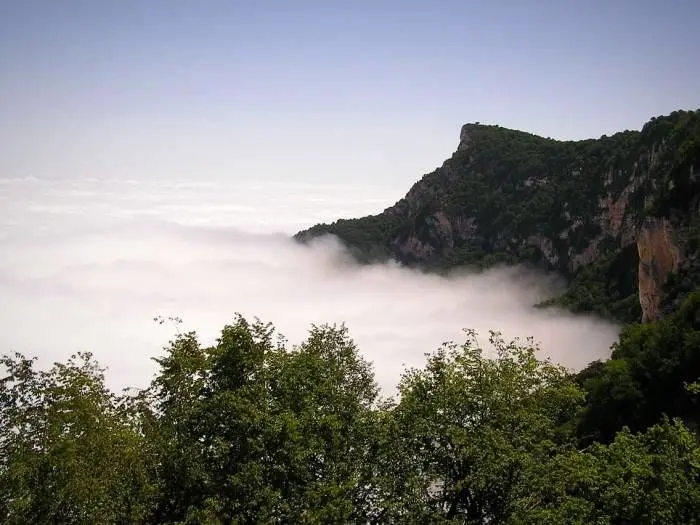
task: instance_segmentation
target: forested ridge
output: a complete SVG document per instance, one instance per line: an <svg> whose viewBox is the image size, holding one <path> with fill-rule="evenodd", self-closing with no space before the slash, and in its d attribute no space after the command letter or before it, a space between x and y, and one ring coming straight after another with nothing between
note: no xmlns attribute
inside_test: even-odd
<svg viewBox="0 0 700 525"><path fill-rule="evenodd" d="M498 264L524 264L559 273L570 282L567 291L550 303L577 312L592 313L625 323L636 322L644 316L656 318L660 312L673 310L700 281L698 211L700 192L700 111L678 111L651 119L638 131L623 131L610 136L577 141L560 141L498 126L474 123L463 126L457 151L436 170L422 177L396 204L375 215L319 224L297 234L294 238L304 242L327 233L338 237L361 263L391 259L429 271L445 272L458 267L488 268ZM639 252L648 253L649 278L638 274ZM666 244L678 254L664 267ZM640 286L653 297L640 303Z"/></svg>

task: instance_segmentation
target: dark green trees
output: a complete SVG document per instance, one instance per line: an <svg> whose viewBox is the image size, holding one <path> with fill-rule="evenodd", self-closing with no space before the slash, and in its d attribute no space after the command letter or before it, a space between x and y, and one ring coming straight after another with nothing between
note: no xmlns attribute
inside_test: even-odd
<svg viewBox="0 0 700 525"><path fill-rule="evenodd" d="M570 379L563 368L537 360L532 344L505 343L496 333L491 336L494 355L489 356L479 347L474 333L469 333L466 343L460 346L447 345L431 356L424 370L411 370L405 374L400 386L401 400L392 414L397 433L390 449L396 453L396 461L407 474L403 487L396 487L395 496L399 504L396 522L438 522L443 519L471 523L503 522L512 516L520 501L531 489L532 478L539 466L566 450L573 442L572 422L583 403L583 393Z"/></svg>
<svg viewBox="0 0 700 525"><path fill-rule="evenodd" d="M687 298L678 311L659 321L652 323L628 326L622 332L619 340L613 347L612 359L581 373L581 382L587 393L588 403L579 431L584 441L610 441L624 425L634 430L642 430L658 422L663 415L683 418L687 424L696 430L700 422L700 406L697 401L697 396L686 387L700 378L700 292L696 291Z"/></svg>
<svg viewBox="0 0 700 525"><path fill-rule="evenodd" d="M696 523L700 517L700 450L696 435L679 420L663 419L663 414L686 416L694 405L697 387L686 385L695 367L694 303L690 301L677 317L660 324L626 330L611 361L594 365L578 376L539 358L532 342L506 341L494 332L483 350L471 331L462 345L446 344L428 357L425 367L404 372L397 400L380 400L371 365L362 358L344 326L312 326L306 341L290 350L270 325L238 317L223 329L214 347L201 346L195 333L178 334L157 360L161 367L148 390L118 397L105 389L102 371L87 353L38 372L23 356L5 356L0 364L0 523L204 523L378 523L634 524ZM659 405L661 389L674 394ZM660 389L650 384L656 373Z"/></svg>
<svg viewBox="0 0 700 525"><path fill-rule="evenodd" d="M225 327L215 348L201 348L193 333L177 338L160 361L161 372L154 382L152 394L158 421L153 433L161 452L161 495L156 512L158 522L225 523L342 523L365 516L369 500L372 445L377 417L373 410L377 392L371 367L360 358L344 327L313 327L306 342L289 352L273 338L272 328L259 322L251 324L239 316L233 324Z"/></svg>
<svg viewBox="0 0 700 525"><path fill-rule="evenodd" d="M71 523L82 524L105 523L138 523L148 519L154 489L152 473L149 469L139 419L131 410L131 404L127 398L117 397L106 390L101 370L89 354L78 354L64 364L56 364L48 371L35 371L32 361L20 355L6 356L0 361L0 371L4 372L0 381L0 513L3 523Z"/></svg>

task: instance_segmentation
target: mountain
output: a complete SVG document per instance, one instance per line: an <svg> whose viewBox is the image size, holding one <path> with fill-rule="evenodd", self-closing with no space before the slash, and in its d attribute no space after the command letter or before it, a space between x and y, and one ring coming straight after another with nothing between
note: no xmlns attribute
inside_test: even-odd
<svg viewBox="0 0 700 525"><path fill-rule="evenodd" d="M559 272L570 283L565 293L542 306L556 304L577 312L590 312L623 322L652 321L673 310L700 282L700 216L700 111L675 111L669 115L652 118L640 131L624 131L597 139L560 141L493 125L467 124L462 127L457 151L436 170L422 177L400 201L376 215L317 225L294 235L301 243L329 233L340 238L361 263L392 259L429 271L444 272L460 266L486 268L499 264L526 264Z"/></svg>

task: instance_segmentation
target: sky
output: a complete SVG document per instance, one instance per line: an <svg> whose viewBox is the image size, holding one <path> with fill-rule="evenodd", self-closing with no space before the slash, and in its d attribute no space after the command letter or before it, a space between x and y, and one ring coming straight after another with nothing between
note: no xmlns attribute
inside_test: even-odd
<svg viewBox="0 0 700 525"><path fill-rule="evenodd" d="M638 129L652 116L700 106L700 45L697 38L698 0L663 2L643 0L412 1L238 1L132 0L75 1L3 0L0 4L0 177L204 180L250 180L382 185L405 189L420 176L440 165L456 149L460 126L467 122L493 123L563 139L594 137L624 129Z"/></svg>

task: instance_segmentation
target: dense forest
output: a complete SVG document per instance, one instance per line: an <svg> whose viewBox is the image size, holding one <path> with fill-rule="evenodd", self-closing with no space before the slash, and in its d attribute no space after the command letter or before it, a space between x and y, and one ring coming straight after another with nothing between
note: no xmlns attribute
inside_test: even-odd
<svg viewBox="0 0 700 525"><path fill-rule="evenodd" d="M34 361L17 354L3 357L0 387L0 515L5 524L44 523L204 523L344 523L671 524L700 522L700 446L697 441L700 364L700 293L691 294L677 312L659 321L625 327L609 361L593 363L577 375L539 357L533 341L508 341L492 332L489 346L480 349L475 333L466 330L464 342L447 343L429 354L424 368L404 370L396 399L380 397L371 365L362 358L345 326L312 326L304 343L289 349L271 325L237 316L212 347L201 347L196 333L177 333L158 360L159 369L148 389L117 394L106 389L102 370L90 354L80 354L47 370L35 370Z"/></svg>

